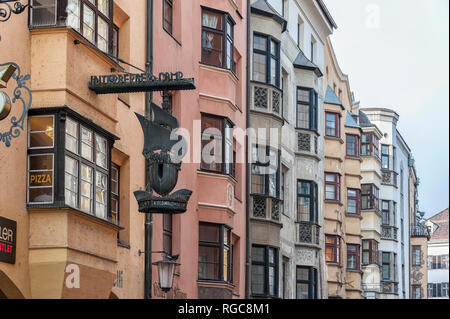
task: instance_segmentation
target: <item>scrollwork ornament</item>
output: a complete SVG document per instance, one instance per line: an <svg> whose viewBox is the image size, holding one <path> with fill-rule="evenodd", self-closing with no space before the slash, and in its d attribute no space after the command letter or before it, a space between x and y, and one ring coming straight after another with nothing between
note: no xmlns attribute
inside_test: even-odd
<svg viewBox="0 0 450 319"><path fill-rule="evenodd" d="M0 68L4 66L13 65L17 70L12 74L11 78L15 80L17 84L16 88L13 91L13 95L12 102L13 106L17 101L17 104L21 103L22 108L22 112L19 118L12 116L10 121L11 125L8 131L0 132L0 140L5 143L6 147L10 147L12 139L19 137L22 130L23 132L24 123L27 113L31 106L32 102L32 97L31 90L26 86L26 82L30 79L30 75L22 75L20 68L16 63L8 62L9 63L0 64Z"/></svg>
<svg viewBox="0 0 450 319"><path fill-rule="evenodd" d="M4 22L8 20L11 16L12 13L17 14L24 12L27 7L31 5L27 4L25 5L20 2L15 2L13 6L14 10L9 3L2 1L0 1L0 6L4 6L5 7L0 7L0 22ZM13 0L16 1L18 0Z"/></svg>

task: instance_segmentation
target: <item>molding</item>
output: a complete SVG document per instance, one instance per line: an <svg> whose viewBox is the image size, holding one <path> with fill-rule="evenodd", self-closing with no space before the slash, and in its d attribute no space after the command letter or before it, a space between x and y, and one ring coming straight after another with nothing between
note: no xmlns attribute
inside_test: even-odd
<svg viewBox="0 0 450 319"><path fill-rule="evenodd" d="M96 257L100 259L106 260L111 262L118 263L118 260L95 253L85 250L77 248L67 245L30 245L29 248L30 250L49 249L66 249L75 251L81 253Z"/></svg>
<svg viewBox="0 0 450 319"><path fill-rule="evenodd" d="M239 78L231 71L227 69L222 68L206 64L199 62L200 69L208 70L214 72L226 75L228 75L233 82L237 85L239 84Z"/></svg>
<svg viewBox="0 0 450 319"><path fill-rule="evenodd" d="M232 186L236 186L237 182L234 178L229 175L211 172L201 170L197 170L197 175L208 177L211 177L226 180L231 183L234 185Z"/></svg>
<svg viewBox="0 0 450 319"><path fill-rule="evenodd" d="M226 212L233 214L231 215L236 215L237 213L228 206L219 204L209 203L199 202L197 203L199 207L209 208L213 208L228 211Z"/></svg>
<svg viewBox="0 0 450 319"><path fill-rule="evenodd" d="M239 110L238 108L230 99L222 97L215 96L199 92L199 95L200 99L211 100L217 102L225 103L226 104L235 112Z"/></svg>

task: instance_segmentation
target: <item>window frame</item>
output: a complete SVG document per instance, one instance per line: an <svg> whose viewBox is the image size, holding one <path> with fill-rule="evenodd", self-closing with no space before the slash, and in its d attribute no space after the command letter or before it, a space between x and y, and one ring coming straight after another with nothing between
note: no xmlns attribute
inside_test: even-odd
<svg viewBox="0 0 450 319"><path fill-rule="evenodd" d="M164 30L171 35L173 35L173 1L176 1L174 0L163 0L162 11L162 25ZM170 22L166 17L166 6L170 6ZM167 24L170 26L170 30L169 31L166 27L166 23Z"/></svg>
<svg viewBox="0 0 450 319"><path fill-rule="evenodd" d="M307 222L318 225L318 184L313 181L304 180L298 179L297 182L297 211L296 218L297 222ZM309 221L301 220L299 217L299 210L298 212L299 202L300 198L307 198L310 200L309 215ZM310 195L300 194L300 183L305 183L309 184Z"/></svg>
<svg viewBox="0 0 450 319"><path fill-rule="evenodd" d="M372 239L363 239L362 242L362 254L361 265L366 266L372 264L374 264L379 265L379 252L378 250L379 244L376 240ZM368 259L368 263L365 263L364 259L364 255L367 253L369 257ZM364 243L368 243L369 248L366 249Z"/></svg>
<svg viewBox="0 0 450 319"><path fill-rule="evenodd" d="M201 6L201 19L200 23L201 29L201 63L203 64L212 66L229 70L235 73L234 50L234 45L235 41L234 36L234 27L236 24L232 17L229 13L225 12L215 9ZM208 32L216 34L220 34L222 38L222 65L220 66L205 62L203 58L203 32ZM222 30L215 29L203 25L203 18L204 12L208 12L208 11L212 13L222 15ZM227 52L228 42L229 38L231 41L231 47L230 68L227 67ZM228 36L227 27L228 23L231 27L231 37Z"/></svg>
<svg viewBox="0 0 450 319"><path fill-rule="evenodd" d="M329 201L340 202L341 198L341 189L340 191L341 183L341 176L339 173L329 172L325 172L324 181L324 187L325 201ZM335 194L334 198L327 198L327 192L325 187L330 186L334 187L334 194ZM336 181L332 182L326 180L327 175L333 175L335 176L335 180Z"/></svg>
<svg viewBox="0 0 450 319"><path fill-rule="evenodd" d="M252 252L254 248L264 248L264 262L256 261L251 257L251 262L252 268L254 265L259 266L264 266L264 293L262 294L254 293L252 288L253 276L251 279L250 288L252 296L257 297L266 297L277 298L279 295L279 248L274 247L266 245L252 244ZM270 285L269 280L270 268L274 268L274 286L275 294L270 294ZM272 263L269 262L269 250L273 250L274 256L274 262ZM253 252L252 255L253 258Z"/></svg>
<svg viewBox="0 0 450 319"><path fill-rule="evenodd" d="M360 156L360 145L359 136L355 134L346 134L346 156L351 157L359 158ZM350 143L349 142L349 138L353 138L355 139L353 148L352 150L354 154L350 154L349 151L349 147Z"/></svg>
<svg viewBox="0 0 450 319"><path fill-rule="evenodd" d="M390 154L389 145L383 144L381 144L381 168L384 170L390 170ZM384 160L387 160L387 167L384 167ZM387 153L384 152L384 151L387 147Z"/></svg>
<svg viewBox="0 0 450 319"><path fill-rule="evenodd" d="M341 238L337 235L333 235L325 234L325 259L327 264L333 264L340 265L341 260L340 256L341 252ZM333 252L333 258L332 260L328 260L327 249L328 249L331 248ZM333 239L332 243L328 242L327 243L327 239Z"/></svg>
<svg viewBox="0 0 450 319"><path fill-rule="evenodd" d="M281 42L277 39L267 34L262 33L258 32L253 32L252 43L252 59L251 63L252 71L251 77L252 81L274 86L279 89L281 85ZM265 57L266 78L264 82L259 81L254 79L254 53L266 56ZM267 39L266 40L266 50L255 49L254 44L255 36ZM271 83L272 74L271 73L271 61L273 59L275 60L276 70L275 79L275 83ZM271 54L271 45L273 41L276 46L276 54L274 55Z"/></svg>
<svg viewBox="0 0 450 319"><path fill-rule="evenodd" d="M251 172L250 170L250 179L251 179L250 183L252 183L252 179L253 175L262 176L263 180L263 189L264 187L263 193L252 192L252 186L250 190L250 195L263 196L269 197L277 199L280 199L280 188L281 164L280 159L281 161L281 151L277 150L273 148L268 145L253 144L252 149L252 155L254 147L258 150L261 147L265 148L266 152L266 156L270 156L270 152L272 151L277 153L277 170L275 174L275 181L276 181L275 190L275 196L270 195L270 176L274 175L274 174L257 174L253 173L253 166L267 167L267 165L258 161L250 163ZM253 157L252 160L253 162Z"/></svg>
<svg viewBox="0 0 450 319"><path fill-rule="evenodd" d="M361 211L366 210L370 210L374 209L378 211L379 211L380 207L379 189L375 184L361 184ZM368 197L367 204L371 204L366 207L364 205L364 197ZM368 193L365 193L365 187L369 185L370 189Z"/></svg>
<svg viewBox="0 0 450 319"><path fill-rule="evenodd" d="M361 200L361 189L347 188L347 208L346 213L350 215L360 216L361 214L361 205L362 207ZM349 200L354 200L356 203L356 211L355 213L351 212L349 212ZM349 195L349 191L354 191L356 192L356 196L351 196Z"/></svg>
<svg viewBox="0 0 450 319"><path fill-rule="evenodd" d="M110 172L111 178L111 188L110 192L111 210L111 218L113 214L113 209L112 200L114 200L117 202L116 223L119 224L120 222L120 166L112 162L111 163L111 168ZM117 169L117 194L113 192L112 182L114 181L113 179L113 175L112 171Z"/></svg>
<svg viewBox="0 0 450 319"><path fill-rule="evenodd" d="M325 135L326 137L339 138L341 137L341 133L340 122L341 115L340 113L332 112L327 112L329 111L325 112ZM328 131L328 120L327 118L329 115L334 117L335 128L333 133L334 135L329 134Z"/></svg>
<svg viewBox="0 0 450 319"><path fill-rule="evenodd" d="M355 271L359 271L361 269L360 264L360 245L356 244L347 244L347 270ZM355 257L355 267L350 267L349 265L350 257ZM355 249L355 251L353 252L349 250L350 247L354 247Z"/></svg>
<svg viewBox="0 0 450 319"><path fill-rule="evenodd" d="M412 245L412 266L420 266L422 265L421 258L422 253L421 246L419 245ZM417 254L419 255L416 255Z"/></svg>
<svg viewBox="0 0 450 319"><path fill-rule="evenodd" d="M314 88L310 88L301 86L296 86L296 129L309 130L317 132L318 130L318 95ZM300 105L309 107L308 111L309 113L308 123L308 127L301 127L299 121L299 107ZM299 100L299 90L304 91L309 91L309 103Z"/></svg>
<svg viewBox="0 0 450 319"><path fill-rule="evenodd" d="M378 158L379 158L379 140L374 133L370 132L371 133L363 133L361 137L361 153L360 151L361 156L374 156ZM363 151L363 150L367 149L364 147L368 147L369 152ZM365 141L366 136L368 136L368 141Z"/></svg>
<svg viewBox="0 0 450 319"><path fill-rule="evenodd" d="M301 266L297 265L296 268L296 299L300 299L298 295L297 284L308 284L308 299L318 299L318 273L316 268L312 267L305 266ZM298 278L298 274L297 270L299 269L307 269L308 271L308 280L302 280Z"/></svg>

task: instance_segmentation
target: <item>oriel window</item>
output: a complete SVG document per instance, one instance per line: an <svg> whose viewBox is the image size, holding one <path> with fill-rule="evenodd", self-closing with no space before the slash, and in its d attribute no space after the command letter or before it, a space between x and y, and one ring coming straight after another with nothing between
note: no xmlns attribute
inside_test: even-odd
<svg viewBox="0 0 450 319"><path fill-rule="evenodd" d="M296 299L318 299L317 291L318 277L317 273L317 269L310 267L297 266L296 273Z"/></svg>
<svg viewBox="0 0 450 319"><path fill-rule="evenodd" d="M303 181L299 180L298 183L297 208L297 221L305 222L318 223L318 188L317 184L311 181Z"/></svg>
<svg viewBox="0 0 450 319"><path fill-rule="evenodd" d="M346 155L348 156L355 157L359 157L359 148L360 150L359 141L359 137L360 136L347 134L346 137Z"/></svg>
<svg viewBox="0 0 450 319"><path fill-rule="evenodd" d="M318 102L318 96L314 89L307 88L297 87L297 105L296 124L297 128L313 130L317 130L317 121L318 114L317 110Z"/></svg>
<svg viewBox="0 0 450 319"><path fill-rule="evenodd" d="M253 41L253 81L256 81L273 85L280 88L280 42L269 36L261 34L254 34Z"/></svg>
<svg viewBox="0 0 450 319"><path fill-rule="evenodd" d="M278 278L279 268L278 264L279 256L278 258L279 251L276 247L253 245L251 253L252 254L251 279L251 292L253 296L257 296L278 297Z"/></svg>
<svg viewBox="0 0 450 319"><path fill-rule="evenodd" d="M333 137L340 137L340 117L338 113L332 113L326 112L326 136Z"/></svg>
<svg viewBox="0 0 450 319"><path fill-rule="evenodd" d="M381 156L382 168L384 169L388 169L390 168L389 161L389 145L382 145L381 148Z"/></svg>

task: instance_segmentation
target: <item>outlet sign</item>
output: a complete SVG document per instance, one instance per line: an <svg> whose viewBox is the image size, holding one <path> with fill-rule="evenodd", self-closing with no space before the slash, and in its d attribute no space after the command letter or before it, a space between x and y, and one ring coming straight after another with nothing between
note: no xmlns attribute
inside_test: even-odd
<svg viewBox="0 0 450 319"><path fill-rule="evenodd" d="M11 264L15 264L16 248L16 238L17 222L15 221L0 217L0 262L10 263Z"/></svg>

